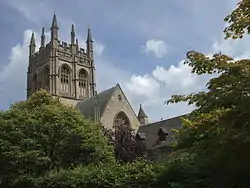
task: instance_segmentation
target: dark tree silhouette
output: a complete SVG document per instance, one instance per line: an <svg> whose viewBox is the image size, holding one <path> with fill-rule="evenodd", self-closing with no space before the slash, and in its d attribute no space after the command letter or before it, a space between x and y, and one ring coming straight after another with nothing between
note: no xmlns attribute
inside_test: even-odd
<svg viewBox="0 0 250 188"><path fill-rule="evenodd" d="M111 145L112 144L113 145L115 153L116 160L121 162L125 162L126 163L136 161L137 159L146 158L146 146L144 142L144 140L137 139L135 132L129 125L126 121L119 121L121 122L116 122L114 129L114 130L103 128L104 133L107 137Z"/></svg>

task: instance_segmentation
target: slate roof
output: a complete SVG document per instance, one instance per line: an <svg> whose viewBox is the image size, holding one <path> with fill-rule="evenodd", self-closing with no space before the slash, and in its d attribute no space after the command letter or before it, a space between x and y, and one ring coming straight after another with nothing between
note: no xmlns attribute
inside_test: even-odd
<svg viewBox="0 0 250 188"><path fill-rule="evenodd" d="M180 116L168 119L153 123L142 126L139 127L137 134L139 134L144 133L146 138L145 139L146 144L148 148L152 148L157 141L159 137L158 133L160 130L167 134L166 140L164 143L164 145L166 145L172 142L174 139L175 131L174 133L173 129L177 129L177 130L182 128L182 122L181 118L186 116L188 115L182 115L184 116Z"/></svg>
<svg viewBox="0 0 250 188"><path fill-rule="evenodd" d="M138 118L141 118L148 117L144 111L140 103L140 110L139 108Z"/></svg>
<svg viewBox="0 0 250 188"><path fill-rule="evenodd" d="M94 120L95 119L94 114L94 109L97 104L100 110L100 116L101 118L106 108L107 104L112 96L113 93L118 85L117 85L113 87L103 91L98 94L97 95L83 101L79 102L76 106L76 108L80 110L83 115L87 118L89 118L92 120Z"/></svg>

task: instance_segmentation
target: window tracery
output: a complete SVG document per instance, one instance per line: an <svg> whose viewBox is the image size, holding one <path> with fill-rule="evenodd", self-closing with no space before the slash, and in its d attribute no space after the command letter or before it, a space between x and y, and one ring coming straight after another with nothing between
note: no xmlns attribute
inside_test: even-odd
<svg viewBox="0 0 250 188"><path fill-rule="evenodd" d="M61 68L60 73L61 89L64 92L69 93L70 89L70 71L69 67L68 67L65 65L64 64Z"/></svg>
<svg viewBox="0 0 250 188"><path fill-rule="evenodd" d="M79 72L79 93L80 97L87 97L88 93L88 73L83 69L82 68Z"/></svg>
<svg viewBox="0 0 250 188"><path fill-rule="evenodd" d="M120 126L130 126L130 124L129 120L127 116L124 112L121 112L115 117L114 122L114 127L115 129Z"/></svg>

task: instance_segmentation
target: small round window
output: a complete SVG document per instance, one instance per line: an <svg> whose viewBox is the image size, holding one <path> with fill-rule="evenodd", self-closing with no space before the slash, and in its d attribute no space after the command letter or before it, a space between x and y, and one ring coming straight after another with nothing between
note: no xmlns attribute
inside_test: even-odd
<svg viewBox="0 0 250 188"><path fill-rule="evenodd" d="M122 96L120 95L118 95L118 100L121 101L122 100Z"/></svg>

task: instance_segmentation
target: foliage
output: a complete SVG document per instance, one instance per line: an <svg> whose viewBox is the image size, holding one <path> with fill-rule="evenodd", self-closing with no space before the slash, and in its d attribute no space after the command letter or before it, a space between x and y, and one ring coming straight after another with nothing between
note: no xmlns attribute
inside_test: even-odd
<svg viewBox="0 0 250 188"><path fill-rule="evenodd" d="M189 118L186 122L186 126L181 133L178 148L189 148L189 151L199 154L196 164L201 174L206 173L208 184L220 187L231 187L235 185L238 187L244 187L250 182L246 176L246 174L250 166L249 160L250 154L246 153L250 145L250 82L250 60L245 59L241 60L235 60L223 54L217 53L213 57L209 57L197 52L192 51L187 54L187 60L185 63L192 67L192 72L199 75L204 74L217 74L207 84L207 91L197 93L184 96L180 95L173 96L167 103L173 103L186 101L190 104L194 104L198 107L189 116Z"/></svg>
<svg viewBox="0 0 250 188"><path fill-rule="evenodd" d="M196 162L186 175L188 177L195 172L199 174L198 180L206 185L213 187L248 187L250 183L248 172L250 165L249 159L250 155L247 151L250 146L250 59L235 60L224 54L218 53L214 54L212 58L198 52L192 51L187 53L187 61L184 63L192 67L192 72L199 75L206 74L212 74L213 78L207 84L207 91L185 95L175 95L166 103L176 103L184 101L197 106L197 109L193 111L185 121L185 126L180 132L177 149L183 149L188 152L196 155L195 160ZM249 13L250 4L250 0L243 0L238 3L238 7L225 19L230 25L224 29L226 37L235 39L242 38L245 33L250 33L250 11Z"/></svg>
<svg viewBox="0 0 250 188"><path fill-rule="evenodd" d="M97 165L92 165L84 167L80 166L76 168L71 170L67 170L53 171L43 178L38 179L34 181L35 187L44 188L56 187L65 188L77 187L82 188L97 187L95 188L102 187L115 187L119 188L128 187L149 187L149 185L153 185L155 179L156 173L152 164L149 164L143 161L138 162L125 165L121 164L103 164L101 163Z"/></svg>
<svg viewBox="0 0 250 188"><path fill-rule="evenodd" d="M7 111L0 113L0 149L1 153L0 168L0 176L3 184L7 182L14 182L18 177L25 176L35 177L41 175L49 170L64 168L71 168L78 165L86 165L102 161L104 162L113 161L113 155L112 148L108 146L107 141L103 135L101 127L83 118L81 114L72 108L62 105L58 99L54 99L45 91L39 91L31 96L27 101L18 103L14 105Z"/></svg>
<svg viewBox="0 0 250 188"><path fill-rule="evenodd" d="M144 156L144 146L137 142L131 129L126 125L117 127L115 131L103 129L98 125L86 120L76 111L62 105L43 91L34 94L29 100L13 105L7 112L0 112L0 149L1 155L0 166L0 177L4 185L10 182L11 187L67 188L74 187L160 187L179 188L222 187L228 188L233 187L250 187L249 172L250 166L248 150L250 146L250 59L235 60L225 54L217 53L210 58L199 52L191 51L187 54L186 64L192 68L192 73L200 75L205 74L214 75L207 84L207 90L187 95L174 95L167 103L176 103L185 101L189 104L193 104L198 107L183 120L184 125L183 129L178 131L179 138L174 150L166 159L165 163L151 163L137 159ZM250 0L243 0L238 3L238 7L224 19L229 25L224 31L227 38L242 38L245 33L250 33ZM127 163L114 163L111 144L115 149L116 159ZM102 130L108 138L109 143L104 139Z"/></svg>
<svg viewBox="0 0 250 188"><path fill-rule="evenodd" d="M134 131L131 127L124 123L122 123L117 126L115 130L107 129L108 128L103 128L104 133L107 137L109 141L109 142L114 148L116 159L118 161L127 163L128 162L133 162L139 159L145 158L146 156L146 146L144 142L136 139L136 135Z"/></svg>
<svg viewBox="0 0 250 188"><path fill-rule="evenodd" d="M225 31L226 37L227 38L234 38L232 39L243 38L244 33L250 34L250 0L240 0L236 9L229 15L225 18L225 21L228 22L229 26L225 28L224 33Z"/></svg>

